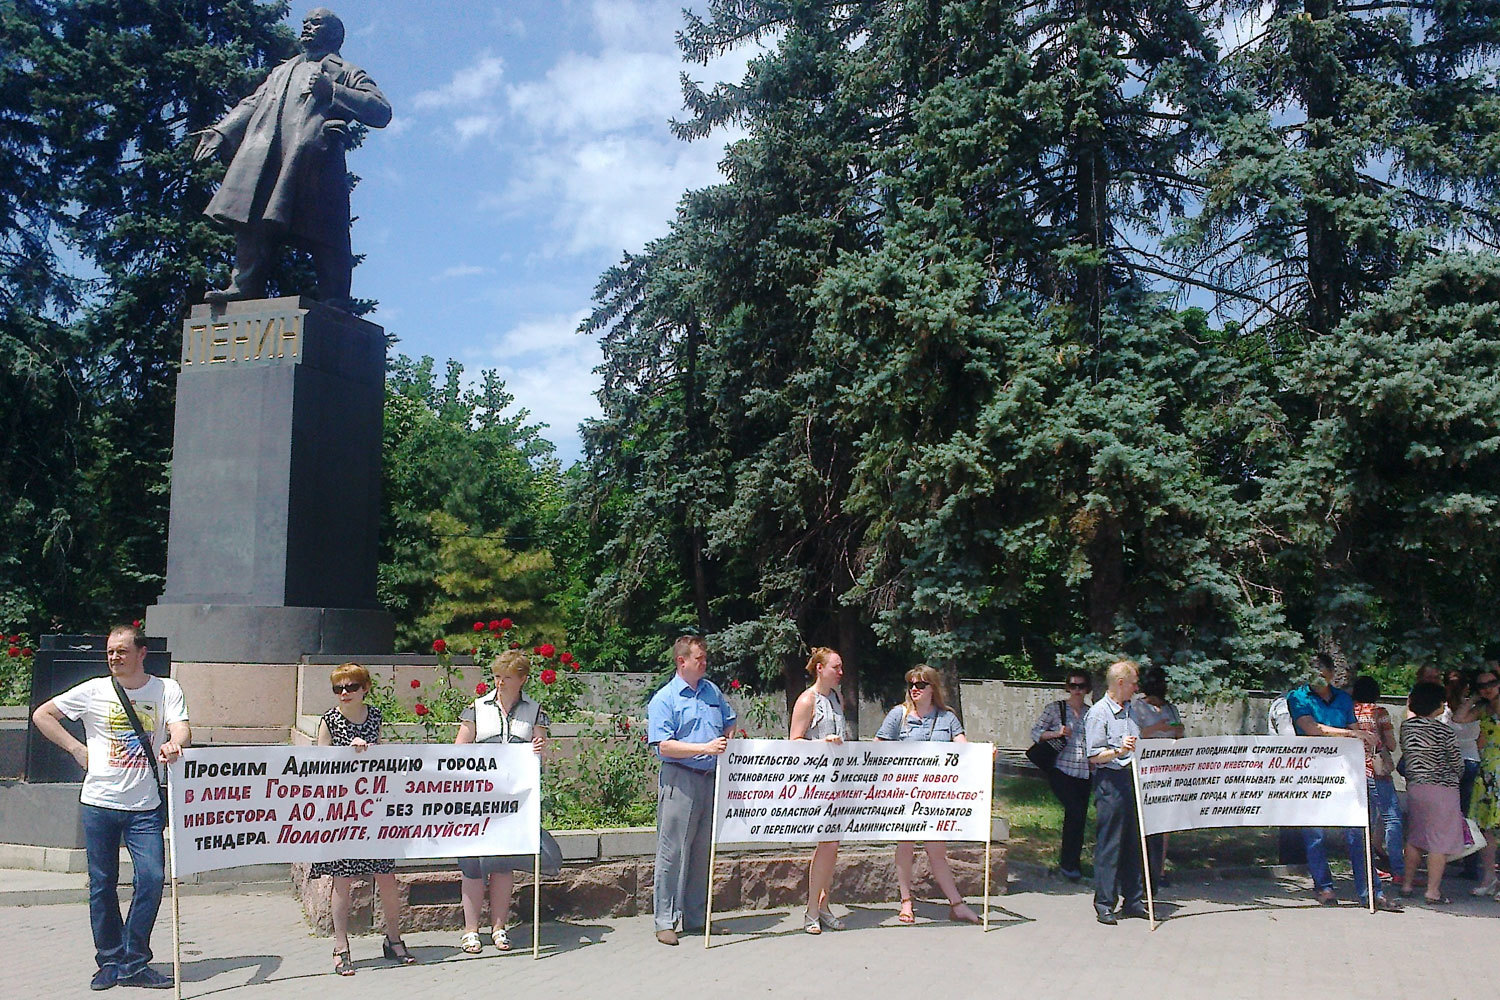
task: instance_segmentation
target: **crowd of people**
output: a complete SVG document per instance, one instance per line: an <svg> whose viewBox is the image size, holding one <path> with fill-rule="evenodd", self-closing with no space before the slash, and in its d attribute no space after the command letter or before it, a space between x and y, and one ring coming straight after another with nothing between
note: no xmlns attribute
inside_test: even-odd
<svg viewBox="0 0 1500 1000"><path fill-rule="evenodd" d="M1500 674L1493 663L1473 674L1424 672L1411 690L1399 736L1374 680L1361 676L1347 691L1336 685L1333 659L1320 652L1308 680L1271 704L1270 733L1360 739L1364 747L1372 830L1379 833L1383 870L1367 885L1362 827L1341 830L1360 898L1392 911L1402 906L1385 892L1387 880L1410 897L1425 857L1425 900L1441 907L1449 857L1474 854L1466 868L1476 896L1500 894L1494 861L1500 829ZM85 770L81 796L90 885L90 916L96 949L95 991L121 985L169 989L174 981L151 967L150 939L164 885L165 769L191 741L186 701L177 682L145 672L146 640L137 627L112 629L106 647L110 676L87 681L40 705L32 717L39 732L71 754ZM1167 698L1166 674L1121 659L1105 671L1106 691L1089 704L1094 679L1085 671L1068 673L1062 698L1045 705L1030 734L1056 751L1045 772L1064 813L1058 867L1064 878L1080 881L1088 802L1097 810L1093 907L1100 924L1146 915L1137 805L1130 771L1140 738L1181 738L1183 717ZM705 930L716 767L739 720L725 693L709 679L705 641L689 634L672 645L674 675L648 702L647 738L659 760L654 905L655 938L666 946ZM546 748L550 719L524 692L531 660L513 650L495 662L495 684L462 713L455 742L528 744L538 755ZM332 879L333 972L355 974L347 932L352 881L370 877L381 891L384 958L402 965L418 961L404 942L392 860L348 859L313 863L309 875ZM488 902L492 947L506 951L514 872L533 865L529 856L459 858L464 926L459 948L470 955L484 950L480 924ZM905 698L884 717L875 740L967 743L963 723L949 707L940 674L920 664L905 673ZM792 708L788 739L840 744L851 737L840 693L844 662L836 650L818 646L806 663L808 685ZM319 721L315 743L364 750L380 741L382 718L368 701L372 678L363 666L345 662L329 676L336 703ZM809 860L803 930L813 935L845 929L831 899L839 842L817 843ZM933 882L947 900L951 921L980 922L959 891L943 841L923 843ZM1296 830L1319 902L1337 901L1327 856L1327 830L1309 827ZM915 843L899 842L894 852L900 924L913 924ZM121 845L133 859L134 887L129 911L120 915L116 886ZM1165 834L1146 839L1152 884L1165 884ZM542 830L540 865L551 874L562 866L558 843ZM80 743L62 724L63 719L82 720L86 739ZM1405 812L1395 789L1398 774L1405 782Z"/></svg>
<svg viewBox="0 0 1500 1000"><path fill-rule="evenodd" d="M1442 885L1450 858L1463 858L1463 876L1475 881L1474 896L1500 896L1494 864L1500 821L1500 676L1494 662L1473 673L1422 668L1410 693L1399 735L1374 678L1356 675L1347 691L1336 683L1334 659L1322 652L1314 654L1309 679L1271 702L1268 735L1359 739L1363 745L1371 831L1377 838L1374 907L1398 913L1403 905L1392 896L1415 897L1418 873L1425 863L1424 901L1433 906L1449 905ZM1057 870L1072 882L1080 879L1085 820L1091 795L1096 808L1095 909L1101 924L1146 915L1138 843L1140 822L1126 769L1138 738L1181 738L1185 731L1181 715L1166 697L1166 674L1123 660L1108 668L1106 693L1090 705L1085 703L1093 682L1087 672L1072 672L1065 679L1065 697L1046 705L1030 731L1033 742L1053 742L1058 752L1046 775L1064 814ZM1328 836L1334 832L1350 858L1355 890L1363 905L1371 902L1363 828L1298 827L1282 830L1282 862L1306 863L1317 901L1329 906L1338 901L1328 857ZM1167 834L1146 838L1153 885L1169 885L1164 868ZM1395 782L1398 774L1405 783L1405 810Z"/></svg>

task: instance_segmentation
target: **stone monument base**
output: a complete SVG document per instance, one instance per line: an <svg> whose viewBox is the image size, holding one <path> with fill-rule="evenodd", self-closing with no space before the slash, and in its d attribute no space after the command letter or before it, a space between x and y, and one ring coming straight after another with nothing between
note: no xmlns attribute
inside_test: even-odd
<svg viewBox="0 0 1500 1000"><path fill-rule="evenodd" d="M394 641L393 616L382 610L366 609L216 604L162 604L149 607L144 625L148 635L165 637L176 662L297 662L304 655L360 655L389 653Z"/></svg>

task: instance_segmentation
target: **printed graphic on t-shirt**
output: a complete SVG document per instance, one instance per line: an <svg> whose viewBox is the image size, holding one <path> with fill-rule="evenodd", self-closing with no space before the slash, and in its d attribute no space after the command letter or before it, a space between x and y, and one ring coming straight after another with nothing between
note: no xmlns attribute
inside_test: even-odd
<svg viewBox="0 0 1500 1000"><path fill-rule="evenodd" d="M149 764L143 747L122 707L117 704L109 709L106 716L107 738L109 742L108 765L113 768L148 769ZM132 701L132 705L144 731L149 734L156 731L159 711L157 704Z"/></svg>

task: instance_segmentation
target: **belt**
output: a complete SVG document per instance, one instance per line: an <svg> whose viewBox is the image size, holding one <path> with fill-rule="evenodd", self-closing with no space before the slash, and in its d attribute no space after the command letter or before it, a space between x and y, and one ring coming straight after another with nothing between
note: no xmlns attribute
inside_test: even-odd
<svg viewBox="0 0 1500 1000"><path fill-rule="evenodd" d="M713 770L704 770L692 767L674 760L670 760L662 759L662 765L667 766L674 767L698 776L710 777L714 774Z"/></svg>

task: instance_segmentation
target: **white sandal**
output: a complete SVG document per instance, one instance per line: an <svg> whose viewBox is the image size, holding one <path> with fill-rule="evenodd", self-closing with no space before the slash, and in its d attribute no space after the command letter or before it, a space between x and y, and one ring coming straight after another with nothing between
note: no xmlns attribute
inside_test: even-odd
<svg viewBox="0 0 1500 1000"><path fill-rule="evenodd" d="M462 935L460 945L462 952L469 954L478 954L482 952L482 939L478 932L467 932Z"/></svg>
<svg viewBox="0 0 1500 1000"><path fill-rule="evenodd" d="M502 951L507 951L511 949L511 945L505 928L496 926L493 930L492 939L497 950Z"/></svg>

